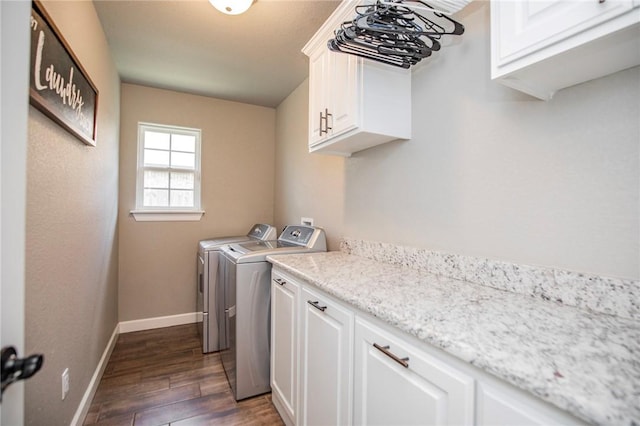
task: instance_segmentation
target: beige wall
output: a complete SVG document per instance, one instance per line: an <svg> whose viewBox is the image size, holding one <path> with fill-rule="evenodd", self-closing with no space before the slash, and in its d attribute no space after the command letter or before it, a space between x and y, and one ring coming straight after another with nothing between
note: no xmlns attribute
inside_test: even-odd
<svg viewBox="0 0 640 426"><path fill-rule="evenodd" d="M120 208L119 305L119 320L124 321L195 312L195 274L197 244L199 240L214 236L245 234L255 222L273 222L273 201L275 113L274 109L128 84L122 84L121 91ZM202 129L202 207L206 212L200 222L136 222L129 212L135 207L135 188L138 121L197 128Z"/></svg>
<svg viewBox="0 0 640 426"><path fill-rule="evenodd" d="M344 169L313 162L306 152L306 133L299 129L297 136L278 139L278 167L276 220L293 219L298 215L323 215L326 208L340 208L339 198L344 196L344 224L332 223L326 228L329 235L341 235L528 264L541 265L634 279L640 278L640 151L640 67L560 91L552 100L545 103L490 81L489 3L473 2L458 17L467 29L463 37L412 69L412 98L413 138L409 141L393 142L358 153L345 161ZM299 92L292 95L299 109L279 107L278 122L306 124L307 110ZM322 187L312 209L298 206L309 198L303 190Z"/></svg>
<svg viewBox="0 0 640 426"><path fill-rule="evenodd" d="M277 107L275 181L275 223L279 229L288 224L299 224L302 217L312 217L315 225L325 228L329 250L339 250L339 243L342 236L344 201L344 158L335 156L309 155L307 142L308 80L305 81Z"/></svg>
<svg viewBox="0 0 640 426"><path fill-rule="evenodd" d="M45 360L42 371L25 383L25 423L32 425L69 425L117 323L117 245L119 89L120 82L92 2L45 2L45 7L99 90L97 147L87 146L35 109L30 108L27 175L26 297L26 353L44 353ZM61 373L66 367L70 373L70 392L65 401L61 400Z"/></svg>

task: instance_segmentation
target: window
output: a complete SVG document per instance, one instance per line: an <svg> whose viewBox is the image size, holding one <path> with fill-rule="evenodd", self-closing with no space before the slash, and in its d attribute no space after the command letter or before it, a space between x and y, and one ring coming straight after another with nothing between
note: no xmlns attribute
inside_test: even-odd
<svg viewBox="0 0 640 426"><path fill-rule="evenodd" d="M200 203L200 148L201 130L144 123L138 123L138 160L136 202L136 209L132 213L137 220L199 220L202 214Z"/></svg>

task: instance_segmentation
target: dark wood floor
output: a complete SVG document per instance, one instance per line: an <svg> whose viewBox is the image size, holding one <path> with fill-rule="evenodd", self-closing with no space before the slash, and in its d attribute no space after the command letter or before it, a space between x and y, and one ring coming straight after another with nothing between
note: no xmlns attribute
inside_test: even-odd
<svg viewBox="0 0 640 426"><path fill-rule="evenodd" d="M179 426L214 425L284 425L271 402L269 394L237 402L233 398L218 354L202 354L195 324L123 334L119 336L84 423L86 425L174 425Z"/></svg>

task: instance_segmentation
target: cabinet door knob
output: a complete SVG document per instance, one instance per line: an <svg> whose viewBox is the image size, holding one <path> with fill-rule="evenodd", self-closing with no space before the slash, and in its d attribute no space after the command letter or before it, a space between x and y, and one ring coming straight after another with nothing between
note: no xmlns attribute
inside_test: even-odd
<svg viewBox="0 0 640 426"><path fill-rule="evenodd" d="M409 357L407 357L401 358L394 354L389 350L391 346L385 345L387 346L382 346L376 343L372 343L374 347L382 352L387 356L404 367L407 368L409 367Z"/></svg>
<svg viewBox="0 0 640 426"><path fill-rule="evenodd" d="M320 306L319 301L313 301L309 300L306 302L315 308L323 312L327 309L327 306Z"/></svg>
<svg viewBox="0 0 640 426"><path fill-rule="evenodd" d="M282 279L278 278L277 277L274 281L278 284L282 286L284 286L286 283L287 282Z"/></svg>

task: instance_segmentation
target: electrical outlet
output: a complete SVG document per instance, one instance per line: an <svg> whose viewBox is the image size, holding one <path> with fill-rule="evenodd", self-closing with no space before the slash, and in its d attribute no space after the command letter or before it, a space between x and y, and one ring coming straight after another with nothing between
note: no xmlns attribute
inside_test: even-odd
<svg viewBox="0 0 640 426"><path fill-rule="evenodd" d="M301 224L307 226L313 226L314 224L314 219L312 218L306 217L302 217L301 220Z"/></svg>
<svg viewBox="0 0 640 426"><path fill-rule="evenodd" d="M63 401L66 397L69 391L69 371L67 367L63 372L61 377L62 387L62 399Z"/></svg>

